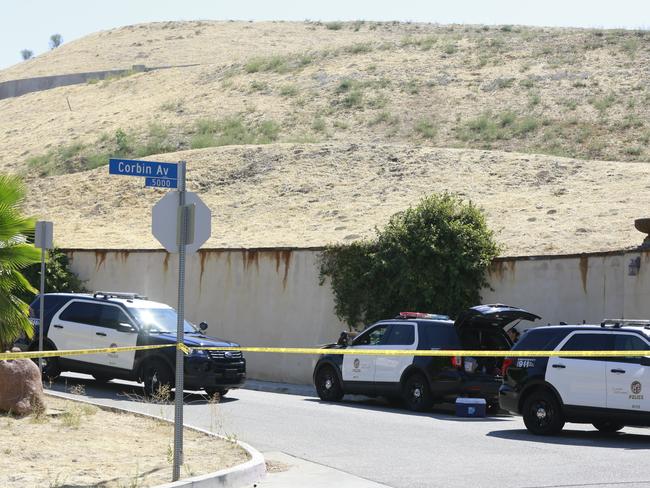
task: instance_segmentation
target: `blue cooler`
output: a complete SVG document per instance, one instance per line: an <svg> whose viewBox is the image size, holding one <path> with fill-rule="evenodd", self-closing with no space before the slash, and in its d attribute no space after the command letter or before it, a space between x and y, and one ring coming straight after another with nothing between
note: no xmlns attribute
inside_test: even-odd
<svg viewBox="0 0 650 488"><path fill-rule="evenodd" d="M457 398L455 403L456 411L456 416L461 417L486 417L486 400L482 398Z"/></svg>

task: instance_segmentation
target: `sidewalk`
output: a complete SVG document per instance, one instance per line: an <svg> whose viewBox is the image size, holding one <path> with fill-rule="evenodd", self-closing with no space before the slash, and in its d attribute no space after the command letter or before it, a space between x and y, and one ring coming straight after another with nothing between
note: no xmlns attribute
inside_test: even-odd
<svg viewBox="0 0 650 488"><path fill-rule="evenodd" d="M338 488L389 488L388 486L361 478L351 474L291 456L281 452L267 452L263 453L267 464L267 476L263 481L253 485L253 488L301 488L305 487L314 488L330 488L334 486Z"/></svg>

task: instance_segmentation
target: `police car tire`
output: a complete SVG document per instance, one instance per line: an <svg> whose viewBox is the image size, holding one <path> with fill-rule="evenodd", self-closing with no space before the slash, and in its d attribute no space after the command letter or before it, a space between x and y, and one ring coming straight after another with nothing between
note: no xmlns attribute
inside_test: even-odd
<svg viewBox="0 0 650 488"><path fill-rule="evenodd" d="M58 358L54 357L50 357L46 358L43 358L43 367L42 376L43 380L50 381L54 381L60 376L61 370L58 362ZM43 347L43 351L53 350L57 350L51 345L46 343ZM38 344L34 344L28 349L31 351L38 351ZM38 367L39 364L39 358L33 358L33 360Z"/></svg>
<svg viewBox="0 0 650 488"><path fill-rule="evenodd" d="M607 421L595 422L594 421L593 425L596 429L603 433L614 433L624 428L624 425L609 421L605 420Z"/></svg>
<svg viewBox="0 0 650 488"><path fill-rule="evenodd" d="M315 383L317 393L320 399L324 401L338 401L342 399L343 395L343 391L340 382L336 373L332 367L328 365L321 367L316 374Z"/></svg>
<svg viewBox="0 0 650 488"><path fill-rule="evenodd" d="M215 397L218 393L219 397L221 397L225 396L229 391L228 389L210 388L204 388L204 390L209 397Z"/></svg>
<svg viewBox="0 0 650 488"><path fill-rule="evenodd" d="M160 359L153 359L145 364L143 374L145 396L152 397L159 395L160 389L168 386L170 395L173 382L173 374L170 368Z"/></svg>
<svg viewBox="0 0 650 488"><path fill-rule="evenodd" d="M560 404L554 395L549 390L537 390L529 395L524 402L522 412L525 425L530 432L536 435L551 435L559 433L564 426L565 422Z"/></svg>
<svg viewBox="0 0 650 488"><path fill-rule="evenodd" d="M402 390L402 396L404 404L409 410L419 412L429 410L433 405L433 401L430 389L426 377L418 372L409 376L404 383Z"/></svg>

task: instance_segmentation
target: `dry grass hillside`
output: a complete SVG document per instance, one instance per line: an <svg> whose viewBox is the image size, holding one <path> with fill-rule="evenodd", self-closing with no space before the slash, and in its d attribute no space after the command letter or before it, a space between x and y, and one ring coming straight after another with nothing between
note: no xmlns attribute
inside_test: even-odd
<svg viewBox="0 0 650 488"><path fill-rule="evenodd" d="M188 161L190 184L213 207L214 236L207 245L232 247L321 245L371 235L388 217L432 191L457 191L483 206L507 254L580 252L612 249L637 244L643 237L632 228L632 219L647 215L650 126L650 32L437 25L393 23L316 23L180 22L139 25L94 34L0 72L0 80L128 67L132 65L165 66L190 65L49 90L0 101L0 170L24 174L30 187L29 211L56 221L59 245L81 247L157 247L148 230L148 214L159 193L141 188L142 181L108 176L105 166L110 155Z"/></svg>

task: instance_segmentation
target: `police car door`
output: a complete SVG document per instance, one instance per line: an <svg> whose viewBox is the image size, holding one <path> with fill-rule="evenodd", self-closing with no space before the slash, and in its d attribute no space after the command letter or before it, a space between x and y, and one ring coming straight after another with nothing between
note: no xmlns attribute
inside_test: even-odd
<svg viewBox="0 0 650 488"><path fill-rule="evenodd" d="M369 355L363 355L347 354L343 356L342 373L343 381L358 382L373 382L375 374L375 356ZM371 327L356 338L352 344L347 349L352 351L357 350L377 349L384 341L390 328L390 324L381 323Z"/></svg>
<svg viewBox="0 0 650 488"><path fill-rule="evenodd" d="M94 306L98 307L98 313L99 319L97 324L91 327L91 339L93 342L93 348L103 348L136 346L138 335L136 330L133 326L131 320L118 305L107 303L99 303ZM128 351L117 353L104 353L89 355L87 361L95 364L123 369L132 370L134 363L135 351ZM128 326L131 326L131 330L128 330Z"/></svg>
<svg viewBox="0 0 650 488"><path fill-rule="evenodd" d="M399 382L404 371L408 367L413 363L414 356L375 356L375 382L379 382L384 383L388 382L392 383ZM411 322L401 322L392 324L388 338L384 342L384 344L377 347L379 349L391 350L398 349L409 349L416 350L418 341L416 324Z"/></svg>
<svg viewBox="0 0 650 488"><path fill-rule="evenodd" d="M607 408L650 412L650 362L648 357L612 357L607 363L606 369L607 385ZM650 350L650 344L637 334L621 332L614 334L614 350L633 350L646 351Z"/></svg>
<svg viewBox="0 0 650 488"><path fill-rule="evenodd" d="M48 332L48 337L55 345L58 350L72 350L87 349L91 347L91 338L88 326L95 318L94 316L95 312L92 302L80 300L71 300L58 312L53 317ZM86 361L87 356L70 356L64 359L74 361Z"/></svg>
<svg viewBox="0 0 650 488"><path fill-rule="evenodd" d="M607 358L589 357L580 358L576 357L550 357L548 362L545 376L547 381L559 392L564 405L583 406L602 408L606 408L606 374ZM560 343L556 350L568 351L601 350L610 350L613 345L612 334L608 331L573 332Z"/></svg>

